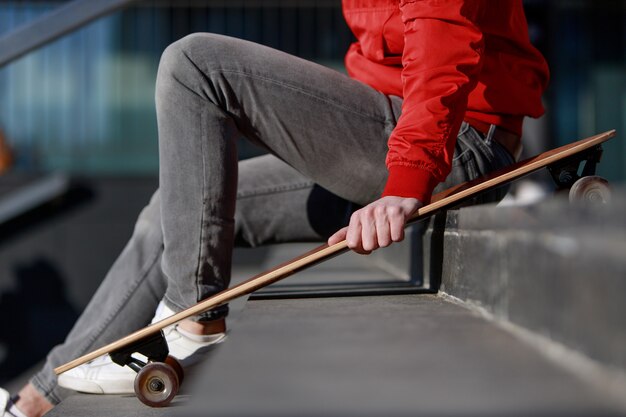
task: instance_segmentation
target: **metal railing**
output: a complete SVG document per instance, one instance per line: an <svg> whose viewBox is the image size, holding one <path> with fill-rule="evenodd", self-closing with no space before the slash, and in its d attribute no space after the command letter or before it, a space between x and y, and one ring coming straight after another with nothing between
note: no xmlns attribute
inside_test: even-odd
<svg viewBox="0 0 626 417"><path fill-rule="evenodd" d="M0 68L14 60L81 27L98 18L124 8L139 0L73 0L51 11L32 22L27 23L0 37Z"/></svg>
<svg viewBox="0 0 626 417"><path fill-rule="evenodd" d="M16 154L15 164L25 170L59 170L92 174L99 173L134 175L153 175L158 169L157 131L154 110L154 81L161 53L168 45L187 34L197 32L212 32L249 40L340 69L344 52L352 37L341 16L341 2L333 0L141 0L101 17L62 37L11 62L0 69L0 124ZM26 24L37 32L51 11L56 13L74 2L57 0L30 0L22 1L0 2L0 37ZM257 150L243 142L239 149L242 156L251 157ZM65 30L76 25L70 15L62 19ZM9 51L0 48L0 55L9 55ZM27 46L20 46L23 54Z"/></svg>

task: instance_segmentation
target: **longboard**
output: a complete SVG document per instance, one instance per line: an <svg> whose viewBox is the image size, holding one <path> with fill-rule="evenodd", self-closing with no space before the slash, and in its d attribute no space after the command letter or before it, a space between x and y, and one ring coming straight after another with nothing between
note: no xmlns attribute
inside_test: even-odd
<svg viewBox="0 0 626 417"><path fill-rule="evenodd" d="M331 246L324 244L300 256L288 261L204 300L185 310L139 330L131 334L58 367L54 371L58 375L103 355L110 354L113 360L120 365L127 365L139 372L134 387L140 401L152 406L166 406L178 392L178 384L183 372L167 358L167 346L161 333L162 329L253 292L349 250L345 240ZM583 186L571 189L585 197L586 192L591 190L591 199L596 198L596 190L604 191L604 181L592 176L595 172L595 167L601 155L601 144L615 136L615 129L546 152L516 163L478 179L455 186L433 196L431 203L420 208L409 221L407 225L427 218L443 210L457 206L483 192L499 187L547 166L560 188L569 188L582 181ZM129 358L133 352L139 352L148 357L149 363L141 364ZM577 174L583 161L582 175Z"/></svg>

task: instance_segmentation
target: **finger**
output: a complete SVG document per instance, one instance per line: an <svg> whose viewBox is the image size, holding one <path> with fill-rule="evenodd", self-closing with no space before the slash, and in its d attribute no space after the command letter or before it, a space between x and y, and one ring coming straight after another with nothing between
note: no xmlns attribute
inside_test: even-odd
<svg viewBox="0 0 626 417"><path fill-rule="evenodd" d="M359 216L357 211L351 217L350 222L347 228L346 238L347 244L350 249L355 250L361 247L361 226Z"/></svg>
<svg viewBox="0 0 626 417"><path fill-rule="evenodd" d="M391 240L394 242L401 242L404 238L405 216L401 215L396 215L390 216L389 223Z"/></svg>
<svg viewBox="0 0 626 417"><path fill-rule="evenodd" d="M366 207L363 211L361 215L361 246L364 251L370 252L378 248L378 245L376 229L376 220L374 210Z"/></svg>
<svg viewBox="0 0 626 417"><path fill-rule="evenodd" d="M386 210L382 210L381 212L376 213L376 231L377 243L379 247L386 247L391 244L390 225Z"/></svg>
<svg viewBox="0 0 626 417"><path fill-rule="evenodd" d="M342 241L346 239L346 236L348 228L344 227L332 235L328 240L328 245L331 246Z"/></svg>
<svg viewBox="0 0 626 417"><path fill-rule="evenodd" d="M402 209L398 208L396 211L395 209L390 217L390 232L391 238L394 242L398 242L404 240L404 229L407 217Z"/></svg>
<svg viewBox="0 0 626 417"><path fill-rule="evenodd" d="M362 230L362 225L359 210L351 216L350 223L347 229L346 239L348 247L355 252L359 254L365 255L371 252L363 249L361 236Z"/></svg>

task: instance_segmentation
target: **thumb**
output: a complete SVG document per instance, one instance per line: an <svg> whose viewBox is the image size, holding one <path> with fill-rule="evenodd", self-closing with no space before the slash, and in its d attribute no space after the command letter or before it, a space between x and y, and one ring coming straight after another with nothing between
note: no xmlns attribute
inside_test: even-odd
<svg viewBox="0 0 626 417"><path fill-rule="evenodd" d="M348 227L344 227L331 236L328 240L328 245L331 246L342 241L346 239L347 231Z"/></svg>

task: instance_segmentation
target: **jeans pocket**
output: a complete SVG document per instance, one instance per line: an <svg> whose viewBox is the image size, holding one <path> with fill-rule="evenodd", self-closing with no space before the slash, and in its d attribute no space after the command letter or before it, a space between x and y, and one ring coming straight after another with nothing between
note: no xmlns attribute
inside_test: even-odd
<svg viewBox="0 0 626 417"><path fill-rule="evenodd" d="M492 142L467 124L465 122L460 130L455 147L455 152L452 163L452 169L446 180L435 190L440 191L467 181L471 181L488 174L495 170L511 164L513 160L509 154L496 142ZM506 193L506 187L484 193L472 199L468 204L486 203L499 201Z"/></svg>
<svg viewBox="0 0 626 417"><path fill-rule="evenodd" d="M453 172L456 167L463 166L469 162L473 157L471 147L467 143L468 140L467 135L470 128L469 124L463 122L459 131L455 145L455 149L452 161Z"/></svg>
<svg viewBox="0 0 626 417"><path fill-rule="evenodd" d="M452 168L445 180L436 187L435 192L439 192L454 186L474 179L478 174L478 170L475 156L472 150L461 145L457 142L455 149L455 155L452 162Z"/></svg>

